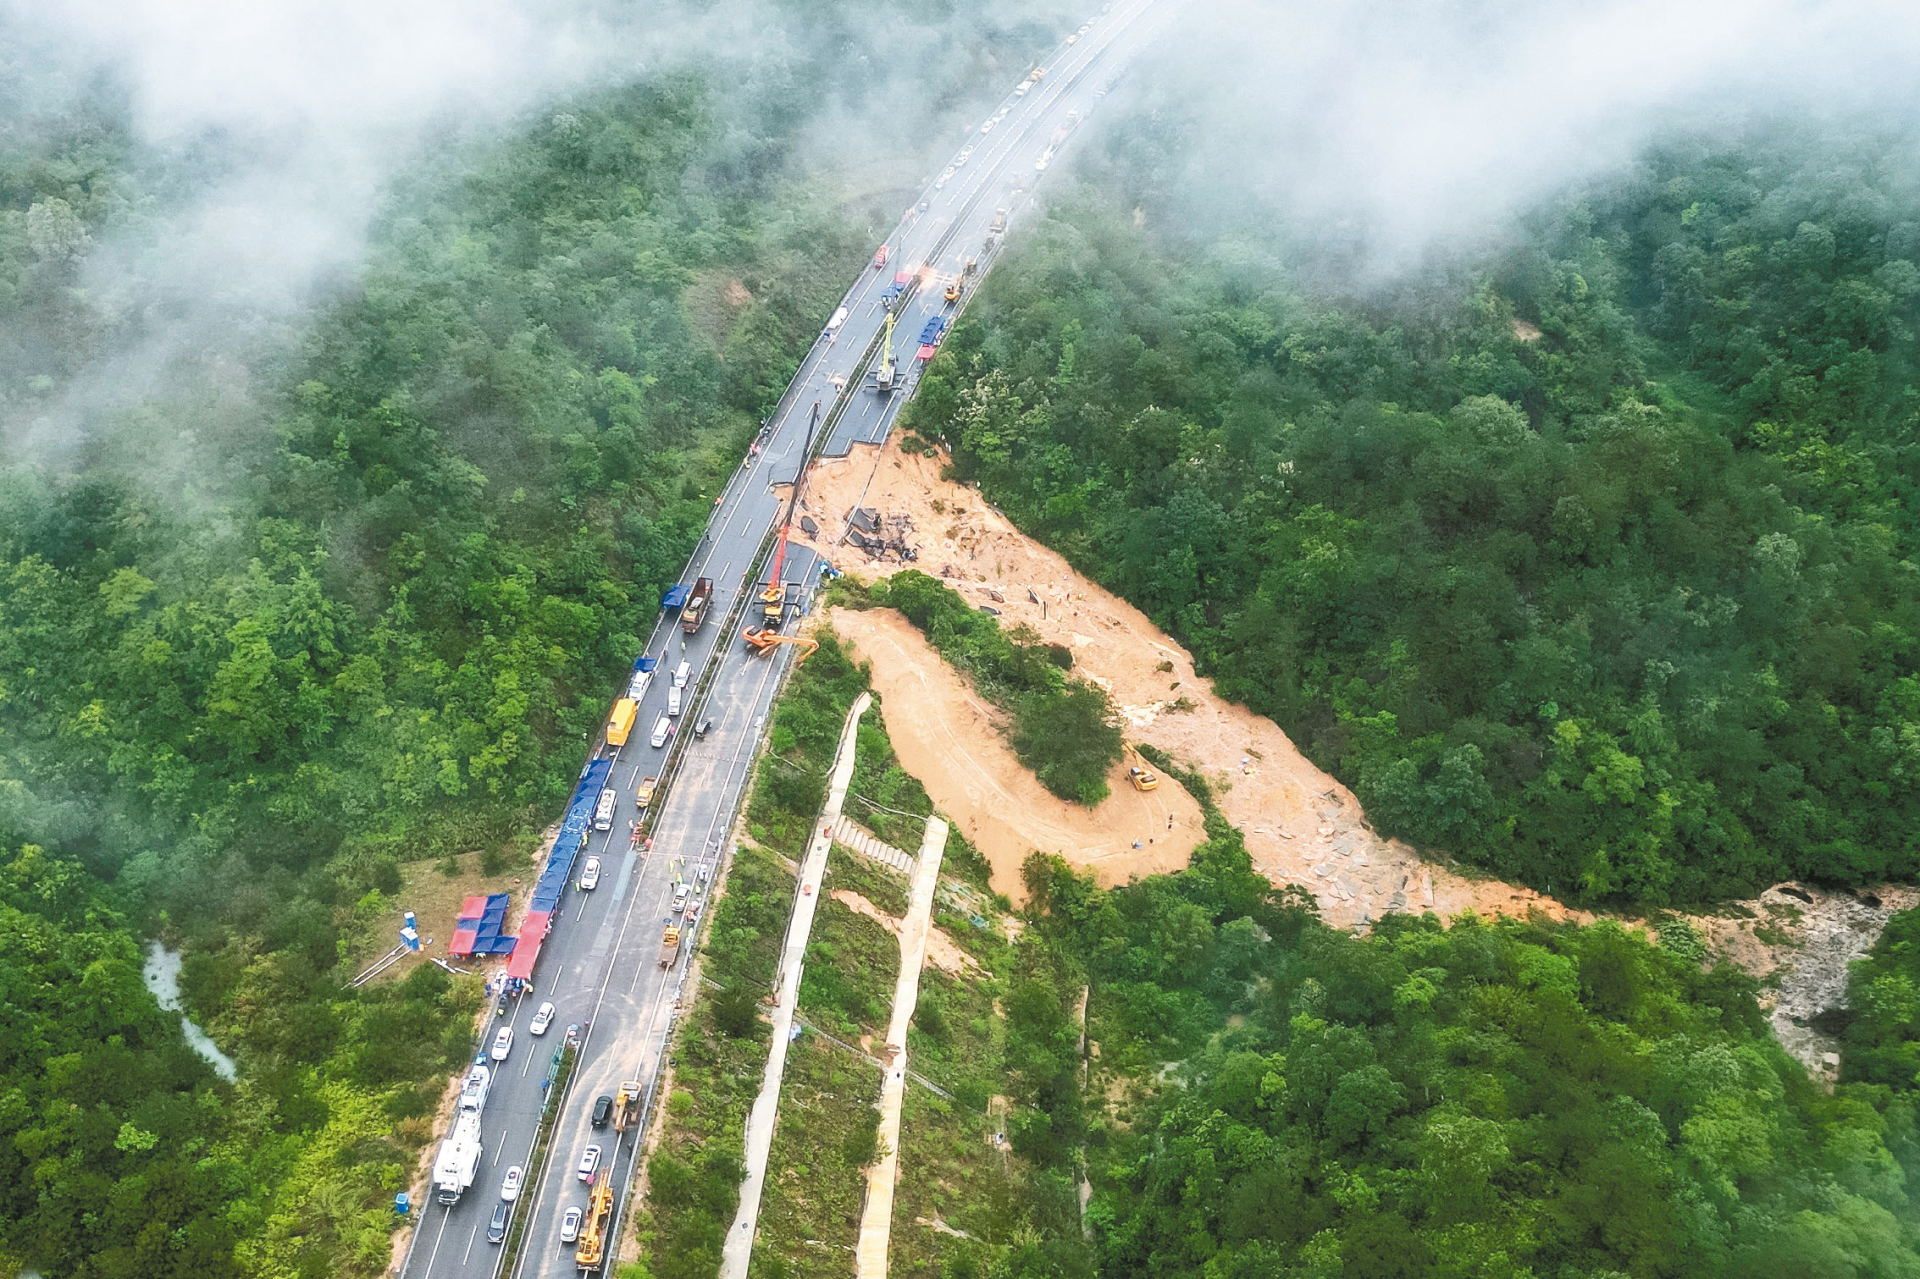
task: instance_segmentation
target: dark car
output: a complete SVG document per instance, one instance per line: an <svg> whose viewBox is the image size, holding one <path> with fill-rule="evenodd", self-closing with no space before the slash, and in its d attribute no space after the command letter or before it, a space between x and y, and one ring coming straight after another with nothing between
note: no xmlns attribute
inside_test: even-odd
<svg viewBox="0 0 1920 1279"><path fill-rule="evenodd" d="M594 1104L591 1117L592 1127L597 1129L606 1127L610 1119L614 1104L614 1098L609 1095L601 1095Z"/></svg>
<svg viewBox="0 0 1920 1279"><path fill-rule="evenodd" d="M706 736L713 726L713 722L712 718L706 718L699 722L695 727L694 734L697 740L702 739Z"/></svg>
<svg viewBox="0 0 1920 1279"><path fill-rule="evenodd" d="M503 1201L496 1205L488 1227L487 1238L490 1244L502 1244L505 1238L511 1211L511 1204Z"/></svg>

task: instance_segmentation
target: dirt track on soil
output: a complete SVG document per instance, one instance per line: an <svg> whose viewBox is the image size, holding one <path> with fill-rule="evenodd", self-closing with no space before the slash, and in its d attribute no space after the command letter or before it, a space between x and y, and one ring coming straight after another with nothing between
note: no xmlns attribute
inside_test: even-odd
<svg viewBox="0 0 1920 1279"><path fill-rule="evenodd" d="M1329 923L1364 924L1391 910L1522 914L1537 909L1556 917L1585 916L1526 888L1463 877L1373 833L1352 793L1305 758L1272 721L1216 696L1183 648L1129 604L1076 573L1062 557L1022 534L972 489L940 478L940 458L907 454L890 443L816 465L804 505L820 527L812 542L842 570L868 581L909 566L942 578L971 601L996 608L1007 626L1023 623L1074 652L1074 671L1105 686L1126 719L1129 739L1159 747L1209 779L1224 815L1245 834L1254 865L1276 883L1299 884L1314 895ZM1132 847L1141 819L1132 813L1079 810L1047 795L1007 751L993 714L903 618L878 610L834 618L834 624L874 666L876 687L891 708L888 725L905 764L994 864L994 886L1018 898L1017 864L1034 846L1056 850L1110 884L1184 865L1189 840ZM841 540L854 507L876 510L918 553L910 566L889 554L883 561ZM1030 840L1026 801L1010 802L1023 784L1062 812L1048 814L1049 841ZM1165 785L1150 797L1172 806L1175 788ZM909 750L932 756L928 774Z"/></svg>

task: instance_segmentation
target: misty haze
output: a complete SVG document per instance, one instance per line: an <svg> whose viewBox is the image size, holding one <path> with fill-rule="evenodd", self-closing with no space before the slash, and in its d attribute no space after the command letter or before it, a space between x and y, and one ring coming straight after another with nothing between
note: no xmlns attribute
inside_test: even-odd
<svg viewBox="0 0 1920 1279"><path fill-rule="evenodd" d="M671 0L0 3L0 1271L55 1276L731 1279L1584 1279L1920 1277L1920 89L1920 9L1889 3L1246 3L1241 0Z"/></svg>

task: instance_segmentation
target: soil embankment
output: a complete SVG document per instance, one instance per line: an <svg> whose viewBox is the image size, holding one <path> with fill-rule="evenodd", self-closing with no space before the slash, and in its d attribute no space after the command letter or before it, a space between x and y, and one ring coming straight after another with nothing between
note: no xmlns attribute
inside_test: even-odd
<svg viewBox="0 0 1920 1279"><path fill-rule="evenodd" d="M970 488L940 478L940 459L904 453L891 443L820 464L810 476L806 502L819 529L813 541L841 570L869 581L909 566L940 577L970 600L997 609L1006 625L1025 623L1050 642L1071 646L1075 672L1105 686L1126 719L1129 739L1158 747L1208 778L1224 815L1244 832L1255 866L1276 883L1299 884L1314 895L1327 921L1341 926L1368 923L1389 910L1573 914L1552 898L1497 881L1466 878L1422 859L1408 846L1375 835L1350 791L1305 758L1272 721L1216 696L1183 648L1131 605L1080 576L1057 554L1025 536ZM833 624L875 668L875 686L890 707L914 706L914 716L892 712L888 725L905 764L993 862L995 887L1018 898L1017 864L1034 848L1057 851L1110 884L1179 867L1197 835L1178 816L1172 844L1158 831L1140 832L1144 815L1081 809L1048 796L1006 749L994 714L903 618L878 610L836 617ZM857 506L877 513L881 539L910 545L918 557L908 566L890 552L878 557L842 537ZM1057 810L1036 823L1016 789L1024 784ZM1117 775L1116 799L1153 798L1172 806L1171 786L1141 798Z"/></svg>

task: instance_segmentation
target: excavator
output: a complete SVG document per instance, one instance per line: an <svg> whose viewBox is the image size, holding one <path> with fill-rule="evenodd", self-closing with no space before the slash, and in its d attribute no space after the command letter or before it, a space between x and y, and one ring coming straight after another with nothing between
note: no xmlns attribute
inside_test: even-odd
<svg viewBox="0 0 1920 1279"><path fill-rule="evenodd" d="M1147 762L1131 744L1127 742L1126 747L1127 753L1133 762L1128 766L1128 779L1136 790L1146 792L1156 789L1159 783L1159 775L1146 766Z"/></svg>
<svg viewBox="0 0 1920 1279"><path fill-rule="evenodd" d="M788 588L781 576L795 509L804 486L812 441L820 419L820 403L815 401L797 472L791 488L788 507L783 517L766 586L759 596L761 619L758 625L750 624L742 633L743 639L757 652L766 652L780 642L797 642L778 634L785 620L788 603Z"/></svg>
<svg viewBox="0 0 1920 1279"><path fill-rule="evenodd" d="M807 637L789 636L770 630L755 630L750 628L743 632L743 638L749 647L759 654L768 654L776 647L783 644L801 646L802 650L794 661L796 667L820 647L817 641Z"/></svg>

